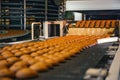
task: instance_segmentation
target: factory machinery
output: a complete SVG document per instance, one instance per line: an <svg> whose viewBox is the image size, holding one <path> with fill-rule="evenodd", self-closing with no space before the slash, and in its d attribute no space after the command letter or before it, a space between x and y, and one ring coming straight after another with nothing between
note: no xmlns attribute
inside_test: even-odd
<svg viewBox="0 0 120 80"><path fill-rule="evenodd" d="M31 26L30 37L28 40L24 40L12 42L8 42L0 43L0 80L119 80L120 67L119 62L120 51L119 46L119 40L118 36L115 36L114 34L116 26L120 26L115 24L120 22L118 21L120 20L82 20L71 23L64 25L64 21L44 21L43 23L39 22L32 22ZM67 0L66 3L66 11L83 11L83 14L86 10L91 11L102 10L107 10L119 8L119 1L117 0L114 1L112 0L109 1L107 0L105 2L103 2L97 0L90 1L92 2L87 1L71 0ZM3 31L0 31L0 35L6 34L9 32L5 30L1 30ZM110 5L104 5L104 3L108 1ZM64 29L67 29L67 34L64 34ZM118 7L114 6L111 6L114 2ZM95 4L99 3L100 3L99 6ZM19 38L24 39L24 36ZM16 38L11 37L14 39ZM81 6L78 5L83 5ZM96 7L93 6L98 6Z"/></svg>
<svg viewBox="0 0 120 80"><path fill-rule="evenodd" d="M63 36L63 21L48 21L44 23L43 22L44 27L41 26L42 23L38 22L33 22L31 26L31 39L29 40L21 41L17 42L3 43L0 46L1 46L0 51L0 80L4 79L15 80L23 79L36 80L40 79L45 80L117 80L119 77L119 64L117 63L119 59L119 42L118 37L112 37L114 33L113 33L115 26L115 20L110 20L109 26L101 28L103 29L104 33L100 34L97 33L96 35L97 29L101 29L100 24L96 29L94 25L94 27L89 27L94 24L91 20L88 27L85 26L85 25L81 28L81 25L84 21L78 22L77 21L75 25L68 25L69 27L68 35L67 33L66 36ZM86 34L84 33L82 34L77 31L76 27L80 29L84 29L85 32L87 32ZM98 21L94 21L96 26ZM109 21L105 21L104 25L105 24L107 23ZM73 34L75 30L76 34L71 35ZM102 22L101 20L101 23L103 26ZM114 22L114 26L112 26L113 24ZM36 33L37 31L38 29L38 33ZM94 31L94 33L92 32L90 31ZM87 25L87 20L86 23Z"/></svg>

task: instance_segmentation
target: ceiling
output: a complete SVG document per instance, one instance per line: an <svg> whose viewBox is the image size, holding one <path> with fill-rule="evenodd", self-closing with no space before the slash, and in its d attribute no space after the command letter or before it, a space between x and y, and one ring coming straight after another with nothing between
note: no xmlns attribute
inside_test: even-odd
<svg viewBox="0 0 120 80"><path fill-rule="evenodd" d="M99 0L67 0L66 3L66 11L80 12L85 14L94 15L120 15L120 0L105 0L103 1Z"/></svg>

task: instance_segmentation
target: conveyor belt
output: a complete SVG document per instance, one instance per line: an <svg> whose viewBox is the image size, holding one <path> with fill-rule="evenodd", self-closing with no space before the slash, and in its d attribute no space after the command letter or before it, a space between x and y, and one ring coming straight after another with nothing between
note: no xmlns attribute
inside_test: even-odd
<svg viewBox="0 0 120 80"><path fill-rule="evenodd" d="M59 65L52 68L45 72L40 72L38 77L37 78L29 79L26 80L30 80L82 80L82 79L84 76L85 72L88 68L95 67L97 64L101 59L104 55L107 49L107 47L112 45L112 43L103 43L105 44L96 45L85 50L81 52L79 53L81 54L78 54L70 59L65 61L65 62L59 64Z"/></svg>
<svg viewBox="0 0 120 80"><path fill-rule="evenodd" d="M14 38L18 39L16 40L19 41L23 40L28 39L28 36L30 40L31 36L30 38L30 33L27 29L25 32L24 30L22 34L22 32L20 33L15 34L11 35L6 35L8 34L12 34L10 33L14 32L18 30L11 30L7 31L10 32L4 35L5 34L2 35L1 33L0 38L0 43L3 42L12 42L13 37ZM19 33L19 30L18 31Z"/></svg>

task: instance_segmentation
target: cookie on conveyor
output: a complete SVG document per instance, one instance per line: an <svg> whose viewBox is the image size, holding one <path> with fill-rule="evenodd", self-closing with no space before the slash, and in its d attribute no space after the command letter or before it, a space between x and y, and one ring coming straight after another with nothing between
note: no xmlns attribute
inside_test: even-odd
<svg viewBox="0 0 120 80"><path fill-rule="evenodd" d="M29 61L27 60L31 59L33 58L29 55L23 55L19 58L22 59L24 61Z"/></svg>
<svg viewBox="0 0 120 80"><path fill-rule="evenodd" d="M14 76L13 72L8 69L9 68L3 67L5 68L1 68L0 71L0 77L13 77Z"/></svg>
<svg viewBox="0 0 120 80"><path fill-rule="evenodd" d="M25 78L29 78L36 77L38 75L37 72L29 68L24 68L20 69L20 70L16 72L16 77L19 78L24 79Z"/></svg>
<svg viewBox="0 0 120 80"><path fill-rule="evenodd" d="M25 54L21 51L16 51L14 55L17 57L24 55Z"/></svg>
<svg viewBox="0 0 120 80"><path fill-rule="evenodd" d="M10 68L11 71L14 72L15 72L23 68L26 68L27 66L27 64L26 63L22 61L17 61L19 62L15 62Z"/></svg>
<svg viewBox="0 0 120 80"><path fill-rule="evenodd" d="M37 62L39 62L39 60L35 59L30 59L27 61L26 62L31 65Z"/></svg>
<svg viewBox="0 0 120 80"><path fill-rule="evenodd" d="M0 77L0 80L14 80L12 78L6 77Z"/></svg>
<svg viewBox="0 0 120 80"><path fill-rule="evenodd" d="M30 69L37 71L46 71L48 68L47 64L44 62L38 62L30 66Z"/></svg>
<svg viewBox="0 0 120 80"><path fill-rule="evenodd" d="M1 60L5 59L1 54L0 56L0 60Z"/></svg>
<svg viewBox="0 0 120 80"><path fill-rule="evenodd" d="M15 55L13 54L9 51L5 51L0 54L5 58L13 57Z"/></svg>
<svg viewBox="0 0 120 80"><path fill-rule="evenodd" d="M9 57L11 58L7 58L8 63L11 64L12 64L20 60L19 58L15 57Z"/></svg>
<svg viewBox="0 0 120 80"><path fill-rule="evenodd" d="M0 60L0 66L8 66L8 64L7 60Z"/></svg>

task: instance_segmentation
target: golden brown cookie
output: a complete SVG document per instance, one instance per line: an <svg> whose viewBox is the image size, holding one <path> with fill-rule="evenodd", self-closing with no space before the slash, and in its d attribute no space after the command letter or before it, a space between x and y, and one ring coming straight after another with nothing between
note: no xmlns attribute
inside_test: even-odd
<svg viewBox="0 0 120 80"><path fill-rule="evenodd" d="M26 68L27 67L27 63L22 61L17 61L19 62L14 63L10 68L11 71L14 72L15 72L23 68Z"/></svg>
<svg viewBox="0 0 120 80"><path fill-rule="evenodd" d="M12 78L6 77L0 77L0 80L14 80Z"/></svg>
<svg viewBox="0 0 120 80"><path fill-rule="evenodd" d="M26 62L31 65L39 61L40 60L34 59L28 59Z"/></svg>
<svg viewBox="0 0 120 80"><path fill-rule="evenodd" d="M9 51L5 51L0 54L5 58L13 57L15 55L13 54Z"/></svg>
<svg viewBox="0 0 120 80"><path fill-rule="evenodd" d="M30 54L32 55L30 56L35 57L40 55L40 54L36 52L34 52Z"/></svg>
<svg viewBox="0 0 120 80"><path fill-rule="evenodd" d="M21 51L16 51L14 55L19 57L20 56L25 54Z"/></svg>
<svg viewBox="0 0 120 80"><path fill-rule="evenodd" d="M16 77L19 78L23 78L21 79L27 78L36 77L37 76L37 72L29 68L24 68L16 72Z"/></svg>
<svg viewBox="0 0 120 80"><path fill-rule="evenodd" d="M0 71L0 77L13 77L14 75L12 71L11 71L7 68L1 68Z"/></svg>
<svg viewBox="0 0 120 80"><path fill-rule="evenodd" d="M7 60L0 60L0 66L8 66L8 64Z"/></svg>
<svg viewBox="0 0 120 80"><path fill-rule="evenodd" d="M38 62L30 66L30 69L37 71L45 71L49 68L48 67L45 62Z"/></svg>
<svg viewBox="0 0 120 80"><path fill-rule="evenodd" d="M22 59L24 61L29 61L27 60L32 59L32 56L28 55L23 55L19 58Z"/></svg>
<svg viewBox="0 0 120 80"><path fill-rule="evenodd" d="M9 57L11 58L7 58L8 63L11 64L16 63L14 62L21 60L19 58L15 57Z"/></svg>
<svg viewBox="0 0 120 80"><path fill-rule="evenodd" d="M0 60L1 60L5 59L1 54L0 56Z"/></svg>

